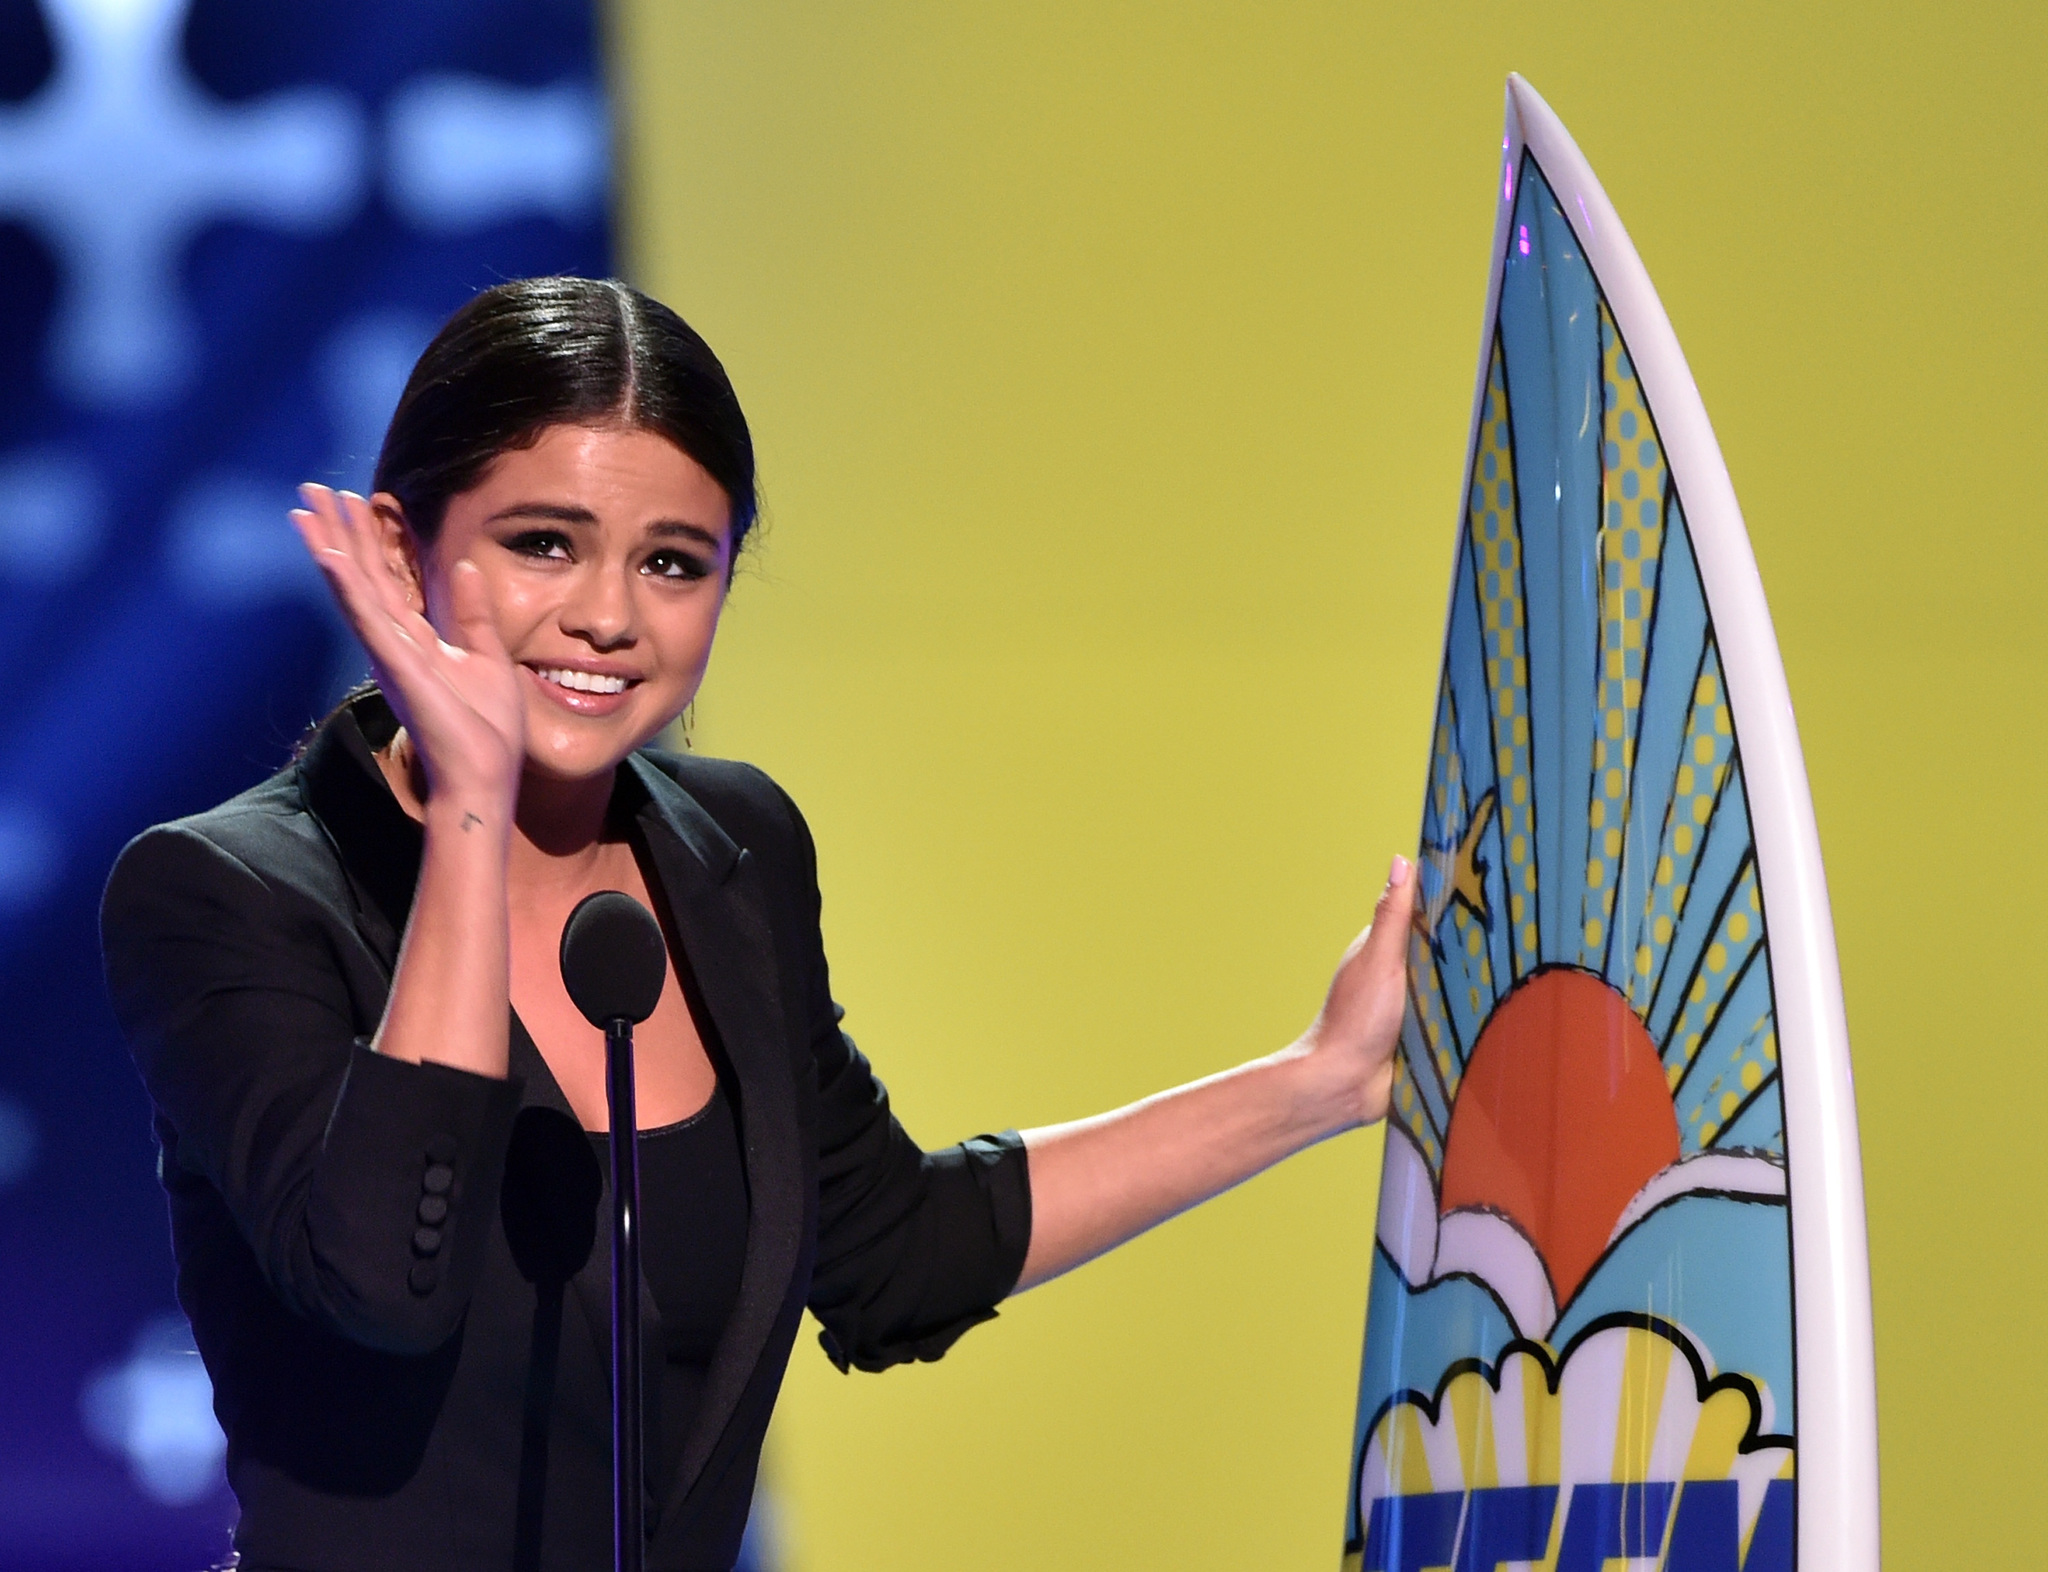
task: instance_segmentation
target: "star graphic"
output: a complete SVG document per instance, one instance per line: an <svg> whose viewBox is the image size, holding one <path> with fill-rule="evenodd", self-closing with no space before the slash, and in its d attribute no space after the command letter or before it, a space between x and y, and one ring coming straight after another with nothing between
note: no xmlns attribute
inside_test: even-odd
<svg viewBox="0 0 2048 1572"><path fill-rule="evenodd" d="M1415 927L1441 957L1441 945L1436 933L1453 905L1463 905L1483 927L1490 927L1491 915L1484 884L1490 864L1480 856L1480 847L1498 806L1496 791L1490 787L1474 804L1463 829L1453 841L1422 847L1422 858L1426 871L1424 897L1416 910Z"/></svg>

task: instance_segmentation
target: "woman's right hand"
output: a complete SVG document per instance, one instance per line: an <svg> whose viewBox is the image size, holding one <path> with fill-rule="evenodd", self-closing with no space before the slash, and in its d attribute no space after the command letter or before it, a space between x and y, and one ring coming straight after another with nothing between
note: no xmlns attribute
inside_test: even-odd
<svg viewBox="0 0 2048 1572"><path fill-rule="evenodd" d="M449 629L438 629L418 606L424 592L394 569L385 549L384 526L369 502L358 495L309 484L300 489L306 506L289 515L370 657L374 674L420 761L434 806L480 818L502 831L510 827L525 757L525 698L523 680L497 634L481 572L466 559L452 566L448 586Z"/></svg>

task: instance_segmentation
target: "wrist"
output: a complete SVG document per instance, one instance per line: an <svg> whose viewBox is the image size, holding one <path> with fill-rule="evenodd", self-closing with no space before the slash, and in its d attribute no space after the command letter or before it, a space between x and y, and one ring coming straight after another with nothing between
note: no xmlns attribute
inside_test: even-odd
<svg viewBox="0 0 2048 1572"><path fill-rule="evenodd" d="M1307 1036L1272 1055L1268 1061L1281 1079L1290 1121L1305 1139L1303 1144L1311 1144L1371 1122L1356 1075L1333 1054Z"/></svg>
<svg viewBox="0 0 2048 1572"><path fill-rule="evenodd" d="M514 815L510 804L497 801L486 794L436 793L424 806L421 822L430 840L502 849L509 840Z"/></svg>

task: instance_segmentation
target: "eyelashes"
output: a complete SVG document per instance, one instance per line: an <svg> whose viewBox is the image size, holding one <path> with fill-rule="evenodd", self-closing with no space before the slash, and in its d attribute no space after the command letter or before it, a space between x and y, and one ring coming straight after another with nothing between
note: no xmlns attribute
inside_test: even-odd
<svg viewBox="0 0 2048 1572"><path fill-rule="evenodd" d="M641 571L656 577L688 581L696 581L709 577L713 565L702 557L674 550L662 550L651 555L643 565Z"/></svg>
<svg viewBox="0 0 2048 1572"><path fill-rule="evenodd" d="M529 557L568 560L570 556L570 546L567 536L557 531L534 530L519 533L505 539L502 543L506 549L516 554Z"/></svg>
<svg viewBox="0 0 2048 1572"><path fill-rule="evenodd" d="M645 576L676 582L696 582L711 576L715 565L705 557L671 548L663 548L650 553L638 570ZM573 545L565 533L549 530L529 530L508 537L501 542L505 549L517 555L540 561L574 561Z"/></svg>

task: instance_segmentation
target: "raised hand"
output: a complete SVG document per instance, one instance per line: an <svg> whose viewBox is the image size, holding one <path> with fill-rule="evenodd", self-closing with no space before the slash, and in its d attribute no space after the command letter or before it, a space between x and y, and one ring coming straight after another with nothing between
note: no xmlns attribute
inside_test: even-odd
<svg viewBox="0 0 2048 1572"><path fill-rule="evenodd" d="M481 572L468 560L456 562L448 575L444 626L437 627L419 606L424 594L394 570L384 549L379 521L369 502L357 495L310 484L300 489L306 506L289 515L370 657L376 677L418 755L432 800L500 827L509 826L525 756L525 697L522 678L497 635Z"/></svg>

